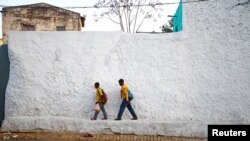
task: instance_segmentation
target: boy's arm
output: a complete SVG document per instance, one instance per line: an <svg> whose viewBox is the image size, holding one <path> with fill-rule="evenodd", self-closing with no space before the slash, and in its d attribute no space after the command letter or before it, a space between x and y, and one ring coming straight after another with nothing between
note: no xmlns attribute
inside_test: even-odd
<svg viewBox="0 0 250 141"><path fill-rule="evenodd" d="M122 91L124 95L125 93L125 100L128 101L128 89L126 87L122 87Z"/></svg>
<svg viewBox="0 0 250 141"><path fill-rule="evenodd" d="M125 94L126 98L126 101L128 101L128 91L127 89Z"/></svg>
<svg viewBox="0 0 250 141"><path fill-rule="evenodd" d="M97 93L99 94L99 100L97 97L96 102L96 104L100 101L102 94L103 96L102 89L97 89Z"/></svg>
<svg viewBox="0 0 250 141"><path fill-rule="evenodd" d="M103 89L97 89L98 92L101 97L103 95L102 90Z"/></svg>

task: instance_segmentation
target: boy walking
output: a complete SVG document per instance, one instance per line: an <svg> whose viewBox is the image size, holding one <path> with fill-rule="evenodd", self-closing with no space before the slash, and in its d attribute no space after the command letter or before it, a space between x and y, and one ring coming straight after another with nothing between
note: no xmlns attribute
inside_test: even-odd
<svg viewBox="0 0 250 141"><path fill-rule="evenodd" d="M123 99L121 105L120 104L120 108L117 118L114 120L121 120L123 113L126 107L127 107L132 116L133 116L132 120L137 120L138 118L134 111L134 109L133 109L131 104L130 101L128 94L129 91L127 85L124 84L124 80L122 79L121 79L118 81L120 86L121 86L121 92L120 90L121 95L121 99Z"/></svg>
<svg viewBox="0 0 250 141"><path fill-rule="evenodd" d="M99 104L101 111L103 112L104 118L101 119L103 120L107 120L108 117L107 116L104 105L105 105L104 101L102 97L103 95L103 91L100 87L100 85L97 81L94 85L96 89L96 104ZM100 111L95 111L94 117L90 119L92 120L96 120Z"/></svg>

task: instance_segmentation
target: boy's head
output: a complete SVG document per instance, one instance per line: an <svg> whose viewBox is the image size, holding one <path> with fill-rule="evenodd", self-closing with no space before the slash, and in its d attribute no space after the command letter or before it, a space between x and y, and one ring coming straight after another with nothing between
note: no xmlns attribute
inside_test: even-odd
<svg viewBox="0 0 250 141"><path fill-rule="evenodd" d="M124 82L124 81L125 80L121 79L118 81L120 86L123 86Z"/></svg>
<svg viewBox="0 0 250 141"><path fill-rule="evenodd" d="M100 85L99 82L97 82L94 84L95 88L99 88Z"/></svg>

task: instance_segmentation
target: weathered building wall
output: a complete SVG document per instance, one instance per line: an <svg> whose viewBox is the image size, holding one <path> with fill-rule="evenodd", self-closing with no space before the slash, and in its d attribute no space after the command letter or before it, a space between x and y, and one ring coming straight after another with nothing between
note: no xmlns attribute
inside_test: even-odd
<svg viewBox="0 0 250 141"><path fill-rule="evenodd" d="M57 31L56 27L59 26L65 27L66 32L67 31L81 31L82 24L81 23L81 18L79 13L74 12L50 5L42 3L30 5L23 6L9 7L3 8L3 19L2 17L3 23L2 21L3 27L3 39L4 43L6 43L8 35L8 31L22 31L24 27L22 26L27 25L33 25L35 29L35 31Z"/></svg>

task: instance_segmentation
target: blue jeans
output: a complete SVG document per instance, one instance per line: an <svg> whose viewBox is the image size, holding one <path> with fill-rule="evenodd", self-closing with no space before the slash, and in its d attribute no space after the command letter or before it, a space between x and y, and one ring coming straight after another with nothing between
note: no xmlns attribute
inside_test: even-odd
<svg viewBox="0 0 250 141"><path fill-rule="evenodd" d="M134 110L131 105L130 100L128 101L123 100L120 106L120 108L117 118L120 119L121 119L121 118L126 107L127 107L129 111L133 117L133 118L137 118L137 116L134 111Z"/></svg>
<svg viewBox="0 0 250 141"><path fill-rule="evenodd" d="M98 103L102 112L103 112L104 118L105 119L107 119L108 118L106 112L105 108L103 103ZM97 119L98 115L100 111L96 112L95 113L93 119Z"/></svg>

